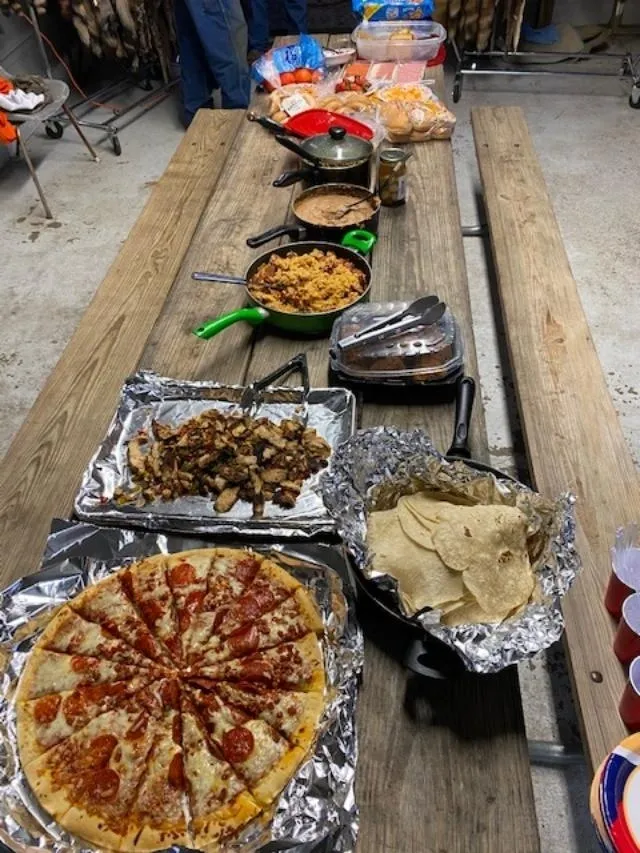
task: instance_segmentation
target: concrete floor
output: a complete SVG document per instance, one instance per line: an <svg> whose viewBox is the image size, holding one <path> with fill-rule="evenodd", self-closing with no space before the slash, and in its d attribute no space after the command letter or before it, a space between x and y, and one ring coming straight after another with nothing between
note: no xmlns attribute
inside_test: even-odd
<svg viewBox="0 0 640 853"><path fill-rule="evenodd" d="M0 169L0 231L3 235L3 272L0 278L0 319L3 335L0 344L0 452L4 453L70 336L181 137L175 102L168 100L122 133L123 154L119 159L103 144L100 164L92 164L71 130L56 144L37 132L29 144L56 219L46 222L23 164L12 162ZM637 219L636 141L639 136L640 114L627 108L627 88L613 79L526 80L484 79L466 82L462 100L456 107L458 122L454 146L463 224L481 221L477 205L478 179L469 118L469 108L481 104L519 104L524 110L535 141L574 272L624 432L636 460L640 460L640 402L637 369L640 346L637 342L637 319L640 315L640 234ZM510 380L504 373L499 356L502 338L491 311L489 267L482 240L467 240L466 247L482 385L494 464L507 468L520 451L518 432L510 427ZM588 773L580 761L567 769L533 768L543 853L597 853L587 812ZM574 750L580 747L562 650L558 647L520 670L529 737L562 741Z"/></svg>

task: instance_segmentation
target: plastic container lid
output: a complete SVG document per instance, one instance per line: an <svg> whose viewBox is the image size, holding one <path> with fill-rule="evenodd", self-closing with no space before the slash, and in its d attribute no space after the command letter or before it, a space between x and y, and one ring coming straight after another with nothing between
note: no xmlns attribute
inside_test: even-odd
<svg viewBox="0 0 640 853"><path fill-rule="evenodd" d="M355 380L373 383L424 383L444 381L463 366L463 349L458 325L448 308L439 321L430 327L418 326L391 337L375 338L344 350L338 349L337 342L359 331L364 331L375 323L408 307L409 302L389 302L385 303L361 303L344 312L334 323L330 342L331 366L334 371Z"/></svg>
<svg viewBox="0 0 640 853"><path fill-rule="evenodd" d="M304 138L327 133L331 127L339 126L345 129L348 134L370 141L374 134L372 129L363 123L348 116L318 108L313 108L297 114L287 120L284 124L287 130L299 136Z"/></svg>
<svg viewBox="0 0 640 853"><path fill-rule="evenodd" d="M397 61L401 62L422 60L427 61L436 57L447 36L446 30L435 21L383 21L381 22L365 22L356 27L352 37L356 43L359 58L377 61Z"/></svg>

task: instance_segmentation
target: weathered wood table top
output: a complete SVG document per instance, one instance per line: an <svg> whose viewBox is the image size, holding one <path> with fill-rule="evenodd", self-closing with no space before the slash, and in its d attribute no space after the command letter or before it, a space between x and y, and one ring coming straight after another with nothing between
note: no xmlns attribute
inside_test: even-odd
<svg viewBox="0 0 640 853"><path fill-rule="evenodd" d="M297 341L238 324L206 343L191 335L191 330L207 318L242 305L244 290L234 285L203 285L190 280L194 269L242 275L255 253L245 246L246 237L286 221L295 189L274 189L270 182L293 161L260 126L245 121L243 113L204 111L197 116L22 427L0 469L0 585L37 569L52 517L68 515L85 466L101 440L114 411L122 381L140 366L174 377L241 383L263 375L302 349L308 354L313 385L328 384L328 340ZM402 665L399 639L381 631L374 614L361 614L368 641L358 723L360 739L357 796L361 811L359 850L366 853L538 853L539 844L516 668L491 677L465 677L449 682L427 682L410 676ZM404 208L382 211L379 244L374 251L372 300L409 299L425 292L436 292L452 306L465 340L467 373L478 376L451 146L447 140L416 145L410 165L410 201ZM453 405L365 405L360 406L361 424L425 428L440 449L447 449L453 428ZM481 405L476 406L470 441L475 458L486 457L486 435Z"/></svg>

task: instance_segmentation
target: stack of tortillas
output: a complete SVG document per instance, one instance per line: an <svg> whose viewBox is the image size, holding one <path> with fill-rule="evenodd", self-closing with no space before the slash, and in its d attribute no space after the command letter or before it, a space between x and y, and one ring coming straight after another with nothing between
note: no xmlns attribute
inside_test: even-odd
<svg viewBox="0 0 640 853"><path fill-rule="evenodd" d="M530 600L536 586L527 548L527 518L518 508L500 505L462 506L422 493L401 497L394 509L371 512L368 517L368 542L375 570L393 576L398 582L398 590L403 605L409 616L427 607L440 609L444 625L500 623L517 612Z"/></svg>

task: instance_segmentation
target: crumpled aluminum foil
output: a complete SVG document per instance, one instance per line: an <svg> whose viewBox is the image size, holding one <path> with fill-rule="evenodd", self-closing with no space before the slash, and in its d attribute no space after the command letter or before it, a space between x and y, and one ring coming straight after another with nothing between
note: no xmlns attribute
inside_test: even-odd
<svg viewBox="0 0 640 853"><path fill-rule="evenodd" d="M88 466L74 505L76 516L92 523L169 530L188 533L221 533L248 536L268 536L305 538L332 531L334 526L323 504L320 489L320 472L308 478L293 509L282 508L268 501L262 519L252 519L252 507L247 501L239 501L228 513L220 514L215 511L212 500L205 497L190 496L171 501L158 501L138 507L133 504L118 504L112 499L117 488L129 489L133 485L127 462L127 443L143 428L149 428L153 419L175 425L212 408L225 412L237 412L244 387L205 381L188 381L161 377L151 371L141 371L128 379L123 387L119 404L105 439ZM278 422L284 418L304 419L307 425L315 429L334 449L354 432L356 408L353 392L340 388L312 389L305 400L302 389L291 387L265 389L257 415Z"/></svg>
<svg viewBox="0 0 640 853"><path fill-rule="evenodd" d="M405 431L384 427L360 430L339 448L334 457L331 469L322 476L323 498L359 570L382 590L392 593L399 614L420 624L427 633L441 640L458 654L469 672L492 673L530 657L557 641L565 628L559 598L568 591L581 565L575 546L574 497L569 493L551 502L521 483L476 470L463 462L450 462L437 452L428 436L420 430ZM533 566L542 590L542 603L529 603L518 617L497 625L474 625L450 627L441 625L439 610L427 610L411 616L405 612L397 592L397 582L390 575L375 571L366 542L368 510L393 508L400 495L428 489L475 498L477 502L516 505L541 526L540 552Z"/></svg>
<svg viewBox="0 0 640 853"><path fill-rule="evenodd" d="M354 591L345 556L340 547L313 543L292 545L252 546L260 552L271 554L294 575L313 590L326 624L324 647L328 684L331 688L320 735L314 751L281 794L269 823L251 826L225 849L225 853L240 849L245 853L275 853L286 850L295 853L354 853L358 829L358 812L354 792L357 745L355 713L358 685L364 661L363 636L355 618ZM12 698L28 654L48 619L51 609L70 599L86 586L129 561L157 553L168 553L200 547L213 547L213 543L190 538L112 528L100 528L87 524L56 520L47 543L42 570L19 580L1 594L0 637L2 656L2 695L0 709L0 840L13 851L41 849L58 853L88 853L97 849L65 832L38 805L21 770L17 750L15 708ZM173 846L170 853L187 853L183 848Z"/></svg>

